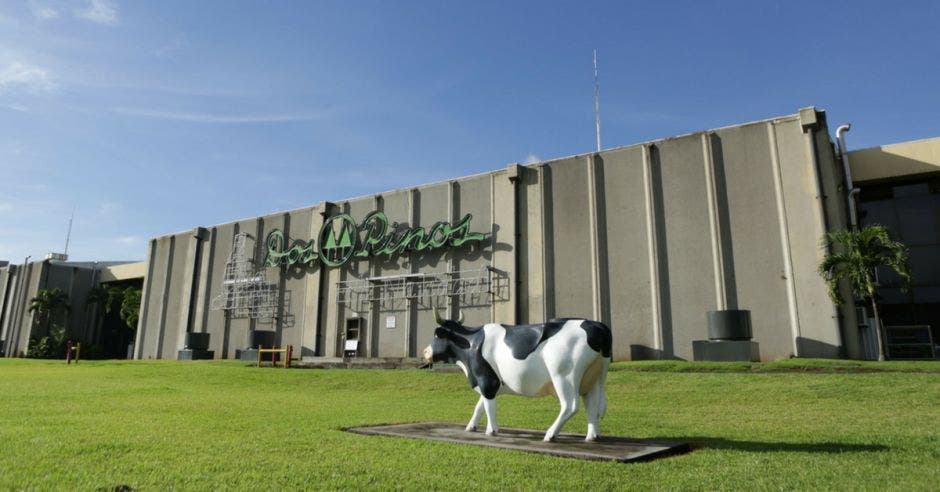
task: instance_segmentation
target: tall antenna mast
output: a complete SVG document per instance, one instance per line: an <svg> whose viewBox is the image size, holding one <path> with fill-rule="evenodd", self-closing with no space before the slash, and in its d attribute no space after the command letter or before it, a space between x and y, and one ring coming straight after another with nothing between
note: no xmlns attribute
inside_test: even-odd
<svg viewBox="0 0 940 492"><path fill-rule="evenodd" d="M74 217L75 208L73 205L73 208L69 221L67 236L65 245L64 254L65 255L67 255L69 246L70 238L71 231Z"/></svg>
<svg viewBox="0 0 940 492"><path fill-rule="evenodd" d="M594 110L595 122L596 144L597 153L601 151L601 129L600 116L599 93L599 82L597 62L597 51L595 48L593 51L594 77Z"/></svg>

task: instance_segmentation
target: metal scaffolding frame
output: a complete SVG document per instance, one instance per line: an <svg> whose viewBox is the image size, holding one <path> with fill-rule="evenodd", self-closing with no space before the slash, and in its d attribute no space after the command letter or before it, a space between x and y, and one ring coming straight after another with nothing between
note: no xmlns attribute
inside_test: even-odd
<svg viewBox="0 0 940 492"><path fill-rule="evenodd" d="M406 309L408 300L416 300L419 307L430 308L435 306L448 304L450 299L456 299L459 305L466 307L491 305L495 300L508 300L509 286L509 275L488 265L478 269L432 273L415 273L387 276L371 277L337 282L336 301L338 305L349 307L356 311L369 311L374 303L378 303L378 309L385 311L397 311Z"/></svg>
<svg viewBox="0 0 940 492"><path fill-rule="evenodd" d="M254 239L250 234L243 232L235 235L231 254L226 264L221 293L212 299L210 306L211 310L224 310L230 318L251 318L270 322L280 314L277 285L267 281L264 268L259 268L254 259Z"/></svg>

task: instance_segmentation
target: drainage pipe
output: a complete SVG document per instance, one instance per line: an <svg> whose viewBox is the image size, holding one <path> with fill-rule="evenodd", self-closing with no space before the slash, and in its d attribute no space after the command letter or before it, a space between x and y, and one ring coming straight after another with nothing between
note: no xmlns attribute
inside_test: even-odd
<svg viewBox="0 0 940 492"><path fill-rule="evenodd" d="M854 186L851 174L847 153L844 134L851 129L851 124L844 124L837 128L836 133L837 145L843 168L847 191L847 201L849 209L849 218L851 226L853 230L858 228L857 221L857 215L855 197L861 190Z"/></svg>

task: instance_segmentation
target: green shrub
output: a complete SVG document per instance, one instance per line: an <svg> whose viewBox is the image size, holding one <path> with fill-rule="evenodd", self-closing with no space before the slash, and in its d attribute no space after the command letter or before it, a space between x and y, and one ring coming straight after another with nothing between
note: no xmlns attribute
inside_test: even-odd
<svg viewBox="0 0 940 492"><path fill-rule="evenodd" d="M26 355L28 358L47 359L64 359L66 350L67 342L64 329L53 325L48 336L36 337L31 338L28 346Z"/></svg>
<svg viewBox="0 0 940 492"><path fill-rule="evenodd" d="M65 356L65 341L55 336L42 336L44 337L31 338L29 344L26 355L28 358L45 359L63 359Z"/></svg>

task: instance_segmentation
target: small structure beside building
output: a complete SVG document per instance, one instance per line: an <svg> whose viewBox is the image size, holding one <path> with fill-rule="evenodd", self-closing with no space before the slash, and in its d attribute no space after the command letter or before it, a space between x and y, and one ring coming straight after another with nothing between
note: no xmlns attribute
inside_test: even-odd
<svg viewBox="0 0 940 492"><path fill-rule="evenodd" d="M927 359L940 357L940 138L931 138L852 151L848 153L854 184L858 189L858 212L860 225L881 223L898 239L907 245L913 274L911 290L904 292L896 275L886 271L878 272L881 317L885 328L887 358L904 358ZM865 350L867 359L872 357L874 346L871 332L867 331ZM869 308L860 304L857 308L860 318L871 324Z"/></svg>
<svg viewBox="0 0 940 492"><path fill-rule="evenodd" d="M145 270L143 262L79 262L59 261L51 258L18 265L0 265L0 338L3 342L0 354L7 357L26 355L31 338L47 336L46 328L35 323L35 315L29 311L29 302L43 289L60 289L67 295L71 308L63 321L67 337L83 343L84 356L94 355L97 350L100 355L115 358L127 357L127 343L133 343L134 335L133 330L120 331L118 312L105 313L96 305L88 305L87 300L92 289L99 286L122 287L142 285Z"/></svg>

